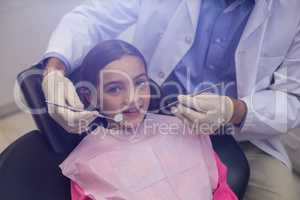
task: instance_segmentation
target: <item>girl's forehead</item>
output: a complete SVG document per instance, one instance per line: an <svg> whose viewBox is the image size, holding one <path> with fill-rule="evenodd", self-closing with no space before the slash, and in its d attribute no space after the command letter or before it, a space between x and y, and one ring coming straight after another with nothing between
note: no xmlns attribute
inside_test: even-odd
<svg viewBox="0 0 300 200"><path fill-rule="evenodd" d="M108 80L118 78L134 78L139 75L146 72L145 66L141 59L135 56L131 56L127 55L129 56L124 56L121 58L112 62L107 65L100 71L99 75L101 76L100 79L104 80L104 79Z"/></svg>

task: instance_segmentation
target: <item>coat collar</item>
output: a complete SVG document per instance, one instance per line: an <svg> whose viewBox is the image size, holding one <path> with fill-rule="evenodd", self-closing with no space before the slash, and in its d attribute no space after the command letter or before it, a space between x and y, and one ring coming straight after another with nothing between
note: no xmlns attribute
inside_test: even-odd
<svg viewBox="0 0 300 200"><path fill-rule="evenodd" d="M249 18L247 24L241 37L240 42L237 48L235 56L236 70L236 77L238 88L238 96L243 97L249 95L253 88L255 84L258 71L258 67L259 57L261 53L262 49L261 48L266 27L266 22L271 12L271 7L274 0L256 0L255 5ZM257 33L256 35L253 33Z"/></svg>
<svg viewBox="0 0 300 200"><path fill-rule="evenodd" d="M202 0L186 0L187 7L189 12L190 17L193 27L194 30L196 31L197 28L199 15L200 11L200 7Z"/></svg>
<svg viewBox="0 0 300 200"><path fill-rule="evenodd" d="M266 1L268 0L255 0L255 5L252 11L247 24L246 26L243 34L241 40L243 40L247 38L261 25L262 25L269 15L271 8L271 4L272 0Z"/></svg>

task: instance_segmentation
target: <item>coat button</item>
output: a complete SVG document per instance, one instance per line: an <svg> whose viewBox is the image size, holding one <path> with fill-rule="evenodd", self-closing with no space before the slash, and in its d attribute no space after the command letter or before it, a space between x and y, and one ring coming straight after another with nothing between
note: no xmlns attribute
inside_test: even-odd
<svg viewBox="0 0 300 200"><path fill-rule="evenodd" d="M214 65L210 65L207 67L211 70L215 70L215 66Z"/></svg>
<svg viewBox="0 0 300 200"><path fill-rule="evenodd" d="M158 77L161 79L163 79L165 77L165 73L161 71L158 73Z"/></svg>
<svg viewBox="0 0 300 200"><path fill-rule="evenodd" d="M191 44L193 40L191 36L187 36L185 37L185 41L187 44Z"/></svg>
<svg viewBox="0 0 300 200"><path fill-rule="evenodd" d="M220 38L216 38L215 41L217 43L221 43L222 41L222 39Z"/></svg>

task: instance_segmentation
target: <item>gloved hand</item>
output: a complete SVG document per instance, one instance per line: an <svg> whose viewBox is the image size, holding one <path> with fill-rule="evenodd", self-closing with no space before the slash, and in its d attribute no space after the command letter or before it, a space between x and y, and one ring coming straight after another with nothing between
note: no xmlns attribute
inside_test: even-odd
<svg viewBox="0 0 300 200"><path fill-rule="evenodd" d="M171 109L172 113L181 119L189 125L194 132L201 134L212 134L222 126L226 124L232 119L234 111L234 106L233 102L230 97L225 96L221 96L213 94L205 93L206 94L195 95L197 96L182 95L178 96L179 104Z"/></svg>
<svg viewBox="0 0 300 200"><path fill-rule="evenodd" d="M80 99L73 84L69 79L65 77L62 71L56 70L48 73L43 79L42 83L42 87L46 100L53 103L65 106L71 106L80 109L84 109L84 106L80 100ZM85 131L87 127L97 116L97 111L91 111L75 112L68 109L49 104L48 105L48 111L51 117L60 125L67 131L71 133L81 133Z"/></svg>

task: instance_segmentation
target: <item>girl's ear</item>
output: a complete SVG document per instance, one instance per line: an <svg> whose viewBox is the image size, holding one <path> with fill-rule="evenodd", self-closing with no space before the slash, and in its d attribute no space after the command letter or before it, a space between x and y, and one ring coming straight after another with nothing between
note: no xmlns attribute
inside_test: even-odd
<svg viewBox="0 0 300 200"><path fill-rule="evenodd" d="M81 100L84 105L85 109L89 110L93 110L97 109L97 95L97 91L92 89L92 90L86 87L80 87L78 90L79 95Z"/></svg>
<svg viewBox="0 0 300 200"><path fill-rule="evenodd" d="M92 96L90 90L87 88L82 87L78 89L79 96L82 102L83 103L85 108L89 107L91 104Z"/></svg>

